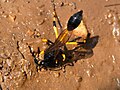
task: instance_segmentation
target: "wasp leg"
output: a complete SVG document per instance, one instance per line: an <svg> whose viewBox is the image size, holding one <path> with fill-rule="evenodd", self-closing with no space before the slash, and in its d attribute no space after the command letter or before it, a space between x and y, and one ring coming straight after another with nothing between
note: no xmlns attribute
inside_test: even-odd
<svg viewBox="0 0 120 90"><path fill-rule="evenodd" d="M28 46L31 54L32 54L33 57L35 57L34 53L31 47L29 46Z"/></svg>
<svg viewBox="0 0 120 90"><path fill-rule="evenodd" d="M48 70L47 67L38 67L38 70L43 71L41 70L46 70L47 71Z"/></svg>
<svg viewBox="0 0 120 90"><path fill-rule="evenodd" d="M53 28L55 33L56 39L58 36L58 30L56 26L56 20L58 22L61 32L62 30L62 26L56 12L54 1L55 0L51 0L53 7Z"/></svg>
<svg viewBox="0 0 120 90"><path fill-rule="evenodd" d="M32 55L34 59L34 63L36 64L36 68L37 72L40 68L39 66L40 66L39 53L40 55L43 54L43 51L40 51L39 47L37 53L34 52L30 46L28 46L31 54L32 54Z"/></svg>
<svg viewBox="0 0 120 90"><path fill-rule="evenodd" d="M76 45L85 44L87 42L85 41L81 42L68 42L65 44L69 45L68 44Z"/></svg>
<svg viewBox="0 0 120 90"><path fill-rule="evenodd" d="M59 25L61 32L62 30L62 26L58 17L56 12L54 0L51 0L51 1L53 8L53 13L54 17L57 21Z"/></svg>
<svg viewBox="0 0 120 90"><path fill-rule="evenodd" d="M62 67L57 68L56 69L54 68L49 68L49 70L53 71L57 71L62 70Z"/></svg>
<svg viewBox="0 0 120 90"><path fill-rule="evenodd" d="M53 19L53 27L55 34L56 38L58 38L58 30L56 26L55 17Z"/></svg>
<svg viewBox="0 0 120 90"><path fill-rule="evenodd" d="M77 45L79 43L75 42L68 42L65 44L72 44Z"/></svg>
<svg viewBox="0 0 120 90"><path fill-rule="evenodd" d="M66 72L66 68L65 70L66 66L74 66L74 64L75 63L71 62L67 64L66 64L62 67L61 68L64 74Z"/></svg>
<svg viewBox="0 0 120 90"><path fill-rule="evenodd" d="M42 42L46 42L48 45L52 45L53 43L53 42L47 39L42 39Z"/></svg>
<svg viewBox="0 0 120 90"><path fill-rule="evenodd" d="M56 24L56 20L57 16L54 3L53 4L53 9L54 7L53 11L54 9L53 14L53 28L55 33L56 39L58 36L58 30Z"/></svg>
<svg viewBox="0 0 120 90"><path fill-rule="evenodd" d="M65 65L67 66L74 66L73 60L69 59L66 61L70 62Z"/></svg>
<svg viewBox="0 0 120 90"><path fill-rule="evenodd" d="M39 53L40 55L44 54L44 50L43 50Z"/></svg>
<svg viewBox="0 0 120 90"><path fill-rule="evenodd" d="M70 44L79 45L87 43L87 41L90 37L90 33L88 31L88 34L85 40L84 38L82 42L76 42L76 40L78 40L82 37L78 37L66 43L66 44Z"/></svg>
<svg viewBox="0 0 120 90"><path fill-rule="evenodd" d="M38 63L37 56L30 46L28 46L31 54L32 54L32 55L34 59L34 61L37 65ZM38 49L38 53L40 53L40 49ZM38 56L39 56L39 55L38 54Z"/></svg>

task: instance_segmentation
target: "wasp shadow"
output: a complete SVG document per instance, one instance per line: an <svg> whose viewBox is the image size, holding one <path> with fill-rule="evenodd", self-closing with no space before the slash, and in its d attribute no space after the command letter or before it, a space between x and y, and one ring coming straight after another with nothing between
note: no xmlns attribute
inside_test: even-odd
<svg viewBox="0 0 120 90"><path fill-rule="evenodd" d="M74 63L74 61L77 62L78 60L85 59L92 57L94 54L93 49L93 47L94 49L97 44L99 40L99 36L90 37L90 34L86 40L86 43L85 44L81 43L78 44L78 46L71 50L68 50L68 54L67 52L68 58L69 56L72 60Z"/></svg>

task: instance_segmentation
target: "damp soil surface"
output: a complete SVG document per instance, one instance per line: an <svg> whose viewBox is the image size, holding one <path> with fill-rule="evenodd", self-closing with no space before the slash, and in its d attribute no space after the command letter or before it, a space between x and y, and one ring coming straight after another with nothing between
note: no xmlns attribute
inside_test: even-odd
<svg viewBox="0 0 120 90"><path fill-rule="evenodd" d="M58 15L63 28L66 27L67 21L71 15L80 10L83 10L83 19L89 32L91 33L91 37L97 37L97 41L96 45L92 49L92 56L79 59L73 66L66 66L65 70L52 71L48 70L37 71L36 66L34 62L28 46L29 44L36 52L38 46L41 49L47 48L46 47L45 43L41 42L41 38L45 38L49 39L54 42L55 36L53 29L52 22L53 18L52 17L53 8L50 0L0 0L0 90L120 90L120 0L55 0L56 11ZM57 26L60 32L59 24ZM93 41L89 43L94 43Z"/></svg>

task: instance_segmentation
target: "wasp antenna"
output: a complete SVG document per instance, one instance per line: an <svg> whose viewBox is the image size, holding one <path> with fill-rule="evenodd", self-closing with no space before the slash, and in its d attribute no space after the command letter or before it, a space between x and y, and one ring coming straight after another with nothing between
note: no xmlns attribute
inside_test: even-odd
<svg viewBox="0 0 120 90"><path fill-rule="evenodd" d="M83 16L82 13L83 15L83 10L79 11L71 16L69 20L68 19L67 30L70 31L71 31L78 27L81 22Z"/></svg>
<svg viewBox="0 0 120 90"><path fill-rule="evenodd" d="M38 48L38 54L41 52L39 46Z"/></svg>
<svg viewBox="0 0 120 90"><path fill-rule="evenodd" d="M40 64L40 62L35 56L34 59L35 64L39 66Z"/></svg>
<svg viewBox="0 0 120 90"><path fill-rule="evenodd" d="M30 46L28 46L31 54L32 54L33 57L35 57L35 53Z"/></svg>

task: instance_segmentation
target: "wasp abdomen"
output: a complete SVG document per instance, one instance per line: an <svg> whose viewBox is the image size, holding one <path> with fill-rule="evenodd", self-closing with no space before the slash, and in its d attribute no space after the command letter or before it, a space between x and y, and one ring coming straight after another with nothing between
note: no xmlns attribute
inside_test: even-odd
<svg viewBox="0 0 120 90"><path fill-rule="evenodd" d="M71 16L69 20L68 19L67 30L70 31L71 31L78 27L78 26L80 23L82 19L82 15L83 11L82 10L78 12Z"/></svg>

